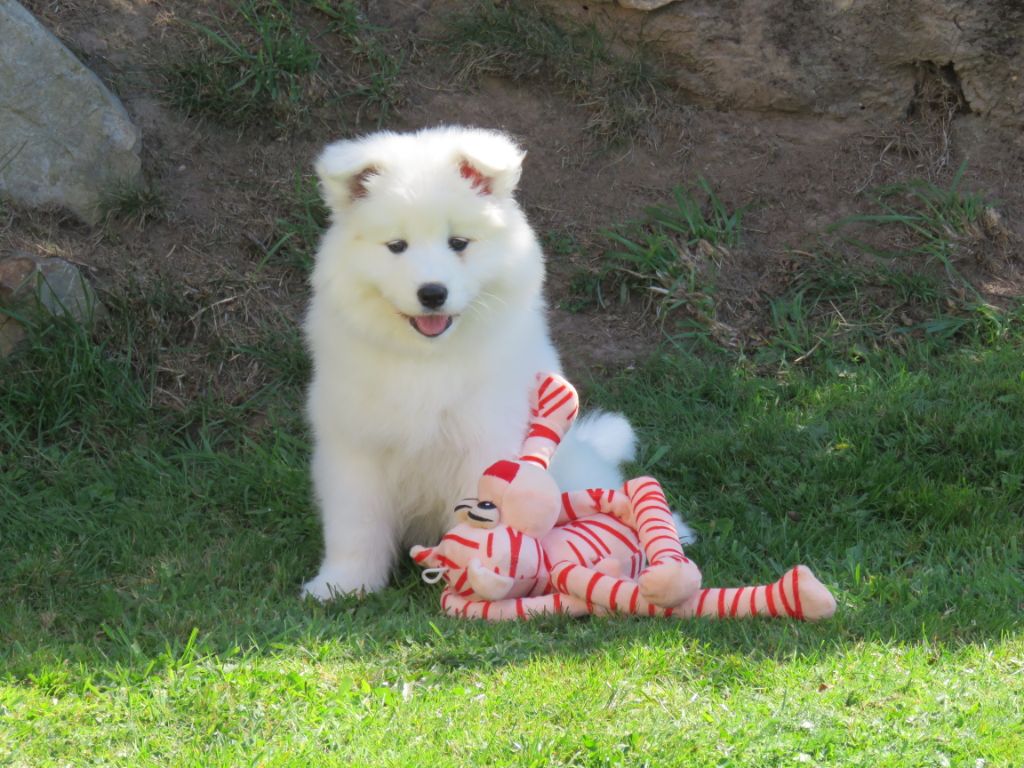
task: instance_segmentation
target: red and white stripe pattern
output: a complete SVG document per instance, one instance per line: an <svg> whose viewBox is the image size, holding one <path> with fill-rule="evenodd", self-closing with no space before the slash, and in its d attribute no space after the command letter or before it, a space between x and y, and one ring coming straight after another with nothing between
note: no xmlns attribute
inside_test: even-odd
<svg viewBox="0 0 1024 768"><path fill-rule="evenodd" d="M548 468L550 461L562 438L578 414L579 400L577 392L569 382L557 374L549 374L539 378L539 385L531 400L531 420L521 450L520 460L535 463L544 469Z"/></svg>
<svg viewBox="0 0 1024 768"><path fill-rule="evenodd" d="M604 514L611 515L621 520L626 524L632 526L632 511L629 498L623 491L617 491L609 489L589 489L562 493L560 514L558 522L561 524L597 514Z"/></svg>
<svg viewBox="0 0 1024 768"><path fill-rule="evenodd" d="M562 494L557 527L539 540L525 532L533 523L519 520L521 531L511 527L512 518L490 531L457 528L444 536L438 548L419 551L414 557L417 563L441 568L448 585L441 598L443 610L451 616L495 620L521 619L548 613L584 614L613 612L648 616L722 618L763 615L812 620L829 616L836 608L830 592L803 566L797 566L772 585L700 589L700 570L685 556L662 488L655 478L643 477L628 481L621 491L593 489ZM518 462L500 460L485 471L479 496L485 498L484 483L500 509L506 488L511 488L527 462L546 470L559 443L578 413L578 394L564 378L554 374L540 376L531 403L531 418ZM513 581L506 598L481 601L480 594L504 594L505 584L499 580L497 590L487 591L492 571ZM478 179L463 171L477 188ZM534 533L542 536L545 529L538 525Z"/></svg>
<svg viewBox="0 0 1024 768"><path fill-rule="evenodd" d="M801 565L790 569L776 582L766 585L731 588L709 588L701 590L692 607L692 615L696 617L722 619L760 616L773 617L786 617L799 620L815 620L831 616L835 609L835 601L807 567Z"/></svg>
<svg viewBox="0 0 1024 768"><path fill-rule="evenodd" d="M549 561L549 571L551 563L569 562L586 566L593 566L602 561L613 560L624 566L628 564L629 576L635 579L644 560L636 534L630 527L615 517L605 514L594 514L575 519L557 527L543 539L542 544Z"/></svg>
<svg viewBox="0 0 1024 768"><path fill-rule="evenodd" d="M632 524L636 531L649 564L653 566L668 562L690 563L683 552L675 525L660 483L652 477L641 477L625 482L624 491L629 498L632 511Z"/></svg>
<svg viewBox="0 0 1024 768"><path fill-rule="evenodd" d="M546 555L537 539L506 526L487 531L459 526L442 537L442 542L446 555L439 552L442 546L421 549L413 558L417 564L423 565L429 561L444 569L442 575L451 591L462 597L473 596L473 590L468 583L469 575L465 566L474 558L478 558L484 563L491 562L496 552L509 553L508 567L500 570L495 566L493 570L514 580L510 596L514 597L541 594L548 589L548 568ZM479 541L468 536L481 536Z"/></svg>
<svg viewBox="0 0 1024 768"><path fill-rule="evenodd" d="M441 599L442 608L447 615L457 618L481 619L495 621L526 619L539 615L554 614L585 615L588 611L582 602L571 596L555 593L494 601L473 600L445 590Z"/></svg>
<svg viewBox="0 0 1024 768"><path fill-rule="evenodd" d="M573 615L611 612L624 614L683 619L694 618L717 619L764 617L814 621L832 617L836 607L834 598L805 565L795 566L773 584L730 588L707 588L681 606L666 608L655 606L643 597L635 581L615 578L573 563L559 563L552 578L565 593L496 601L475 601L455 594L448 590L442 595L442 607L449 616L493 620L525 619L535 615L562 613Z"/></svg>
<svg viewBox="0 0 1024 768"><path fill-rule="evenodd" d="M583 600L588 611L592 613L597 612L601 609L615 613L656 616L672 616L676 611L675 607L663 608L655 605L642 596L639 582L631 578L620 578L606 574L597 569L569 562L561 562L554 565L551 575L551 581L555 589L562 593L575 596Z"/></svg>

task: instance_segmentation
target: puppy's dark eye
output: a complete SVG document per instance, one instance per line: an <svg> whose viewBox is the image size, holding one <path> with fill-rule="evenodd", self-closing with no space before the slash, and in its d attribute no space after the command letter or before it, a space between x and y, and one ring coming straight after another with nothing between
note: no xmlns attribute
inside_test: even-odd
<svg viewBox="0 0 1024 768"><path fill-rule="evenodd" d="M461 252L465 250L469 243L468 238L456 237L452 237L448 239L448 244L451 249L456 252Z"/></svg>
<svg viewBox="0 0 1024 768"><path fill-rule="evenodd" d="M387 248L394 254L399 254L407 250L408 244L405 240L397 239L386 243Z"/></svg>
<svg viewBox="0 0 1024 768"><path fill-rule="evenodd" d="M477 504L478 509L491 510L496 509L496 505L492 502L488 501L482 501Z"/></svg>

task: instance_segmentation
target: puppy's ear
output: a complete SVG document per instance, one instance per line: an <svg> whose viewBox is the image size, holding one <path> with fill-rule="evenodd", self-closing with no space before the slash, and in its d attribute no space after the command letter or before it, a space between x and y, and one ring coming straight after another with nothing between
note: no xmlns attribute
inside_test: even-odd
<svg viewBox="0 0 1024 768"><path fill-rule="evenodd" d="M505 197L511 196L517 186L520 176L525 153L506 136L497 132L485 131L468 131L461 138L458 154L456 158L458 172L478 194Z"/></svg>
<svg viewBox="0 0 1024 768"><path fill-rule="evenodd" d="M329 207L336 212L341 212L350 207L353 202L368 195L372 178L380 173L381 165L367 150L363 141L343 141L329 145L316 161L315 168L320 180L324 198Z"/></svg>

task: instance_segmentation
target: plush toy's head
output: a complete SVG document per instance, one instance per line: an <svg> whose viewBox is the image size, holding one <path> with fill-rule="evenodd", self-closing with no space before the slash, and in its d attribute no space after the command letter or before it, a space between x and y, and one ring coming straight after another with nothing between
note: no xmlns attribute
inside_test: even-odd
<svg viewBox="0 0 1024 768"><path fill-rule="evenodd" d="M460 521L486 528L503 524L534 537L540 538L550 531L558 519L560 503L560 491L554 480L546 470L535 464L522 461L505 461L496 462L485 471L478 485L478 499L472 509L466 509L460 504L456 511Z"/></svg>
<svg viewBox="0 0 1024 768"><path fill-rule="evenodd" d="M551 459L562 438L577 415L579 402L578 395L570 383L557 374L538 374L537 379L538 386L531 395L531 419L518 461L501 460L486 468L479 482L477 498L462 503L456 507L458 522L481 528L495 528L499 523L536 538L544 536L556 523L560 509L560 490L547 470Z"/></svg>
<svg viewBox="0 0 1024 768"><path fill-rule="evenodd" d="M485 470L478 484L477 498L464 500L456 506L457 525L443 537L439 545L433 548L414 547L411 553L416 562L424 566L446 568L449 585L468 580L475 593L484 599L501 599L514 591L515 580L536 579L543 561L539 540L554 527L560 513L560 490L547 470L550 459L578 411L578 395L569 383L558 375L538 375L538 387L532 396L531 420L519 459L498 461ZM463 571L470 575L463 580Z"/></svg>

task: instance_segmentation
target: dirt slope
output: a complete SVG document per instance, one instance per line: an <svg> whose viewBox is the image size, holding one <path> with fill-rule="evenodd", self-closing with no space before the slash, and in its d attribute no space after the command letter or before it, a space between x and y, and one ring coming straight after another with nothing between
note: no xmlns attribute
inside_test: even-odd
<svg viewBox="0 0 1024 768"><path fill-rule="evenodd" d="M820 43L786 62L790 97L768 84L760 90L754 60L733 55L737 39L752 29L801 29L808 4L794 4L790 19L767 19L748 3L678 3L641 22L636 13L562 2L578 22L592 18L623 33L623 51L645 23L645 33L676 34L683 18L701 21L687 32L686 44L711 49L721 65L703 79L710 89L693 81L681 49L652 51L669 84L658 93L658 110L642 140L602 148L587 133L589 109L547 80L543 72L519 81L494 76L456 85L447 54L430 43L445 31L447 14L470 3L383 0L365 4L365 17L402 56L400 109L384 123L397 130L454 122L500 128L514 134L529 151L520 196L536 227L552 241L550 291L553 325L573 368L628 365L653 346L662 333L630 305L567 311L578 275L600 263L601 229L641 215L646 206L666 201L674 187L707 179L728 206L748 206L741 244L723 256L713 279L718 318L746 343L757 344L770 332L770 300L785 293L806 255L819 252L828 226L865 208L865 192L881 184L920 178L945 185L966 160L963 186L999 202L1000 224L1011 241L1021 234L1023 207L1024 138L995 106L982 115L961 107L959 92L939 66L908 71L899 102L882 99L870 109L849 108L861 96L832 81L828 98L842 110L810 97L828 51ZM304 273L272 252L282 221L296 213L296 174L308 175L314 154L328 141L374 128L372 114L358 121L351 107L322 103L285 127L255 119L241 129L173 106L168 97L169 66L196 46L196 22L227 31L239 22L232 3L193 3L182 0L100 0L55 3L38 0L25 4L116 91L143 132L145 173L163 202L159 215L142 223L117 220L95 231L60 214L7 210L0 234L0 247L60 255L84 266L106 293L149 313L163 340L158 365L167 401L181 401L211 387L242 398L277 373L237 349L275 334L293 334L307 296ZM1021 249L1015 245L966 268L986 298L995 302L1024 293ZM326 58L340 45L313 12L296 14ZM751 98L721 98L726 83L750 84ZM738 4L747 8L736 26L728 15ZM343 77L342 64L323 77ZM700 30L719 30L702 40Z"/></svg>

